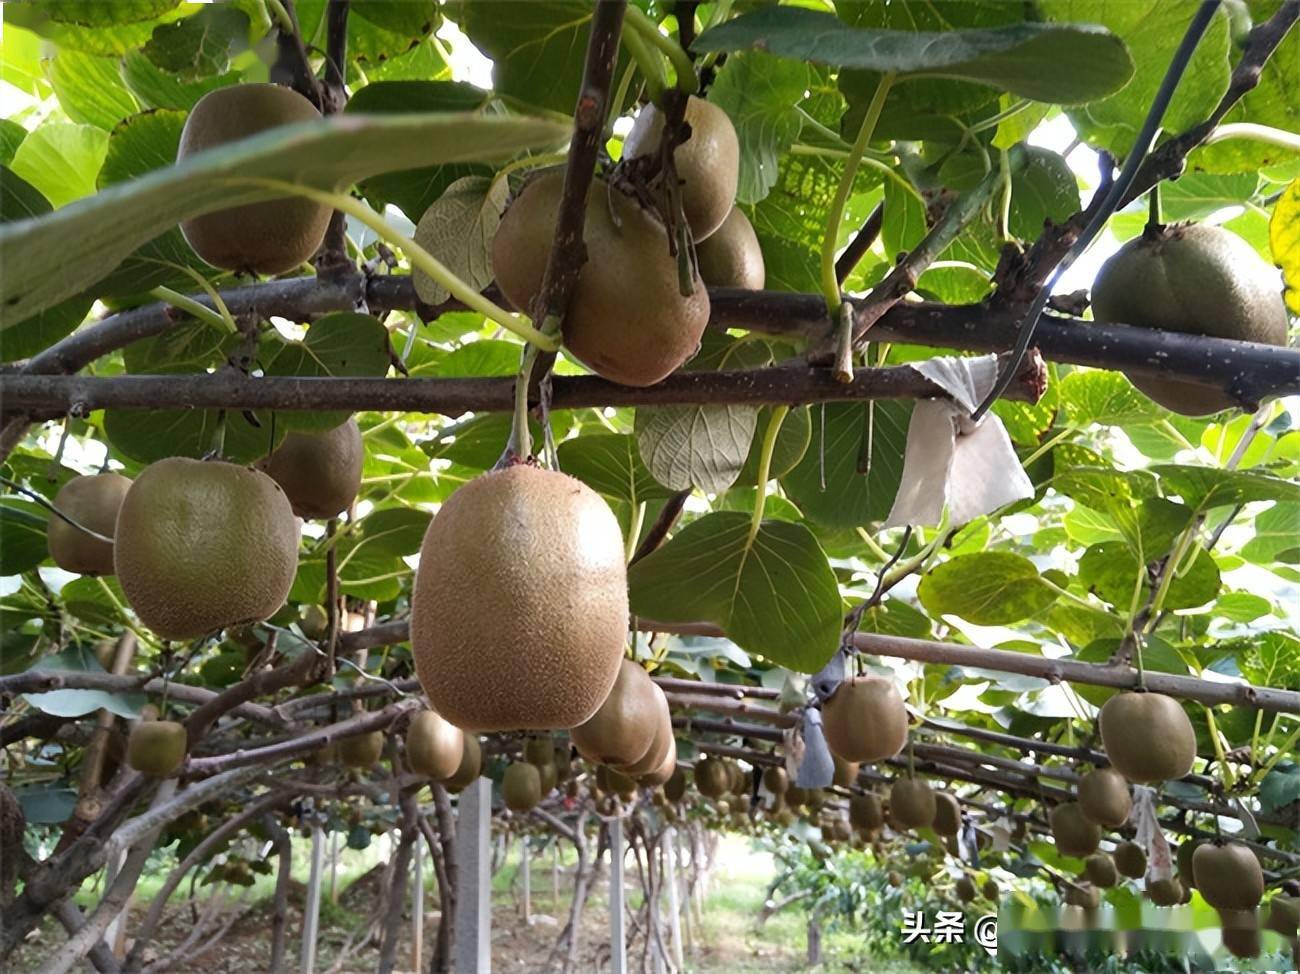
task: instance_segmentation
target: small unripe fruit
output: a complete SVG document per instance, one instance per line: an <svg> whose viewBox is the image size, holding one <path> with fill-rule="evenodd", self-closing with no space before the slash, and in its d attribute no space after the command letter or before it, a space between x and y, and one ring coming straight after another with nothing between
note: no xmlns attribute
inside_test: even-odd
<svg viewBox="0 0 1300 974"><path fill-rule="evenodd" d="M130 767L144 775L161 778L169 777L179 768L185 757L188 743L186 728L178 722L157 720L137 723L132 729L128 740L127 753L127 762Z"/></svg>

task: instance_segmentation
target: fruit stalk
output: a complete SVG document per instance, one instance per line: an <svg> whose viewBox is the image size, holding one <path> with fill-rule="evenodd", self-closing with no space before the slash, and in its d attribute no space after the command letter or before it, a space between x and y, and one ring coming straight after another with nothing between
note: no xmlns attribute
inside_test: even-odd
<svg viewBox="0 0 1300 974"><path fill-rule="evenodd" d="M781 405L773 407L760 452L755 504L748 537L747 546L753 542L761 525L765 506L767 484L770 476L771 462L778 434L789 411L789 405Z"/></svg>
<svg viewBox="0 0 1300 974"><path fill-rule="evenodd" d="M150 295L162 302L183 311L201 321L231 334L238 333L233 323L215 311L187 296L165 286L159 286L149 291Z"/></svg>
<svg viewBox="0 0 1300 974"><path fill-rule="evenodd" d="M622 34L622 42L629 54L641 70L643 77L647 95L652 102L657 103L662 99L663 93L667 86L667 81L662 58L635 32L627 31Z"/></svg>
<svg viewBox="0 0 1300 974"><path fill-rule="evenodd" d="M673 67L676 76L675 81L676 87L686 94L695 94L699 87L693 64L688 54L676 41L660 32L656 24L637 6L629 5L626 12L626 25L631 28L646 42L656 48L666 56Z"/></svg>

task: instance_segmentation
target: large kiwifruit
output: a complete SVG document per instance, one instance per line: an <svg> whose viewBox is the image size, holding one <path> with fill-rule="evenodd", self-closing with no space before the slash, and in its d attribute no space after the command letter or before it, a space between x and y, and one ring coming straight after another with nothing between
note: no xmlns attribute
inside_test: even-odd
<svg viewBox="0 0 1300 974"><path fill-rule="evenodd" d="M695 354L709 316L709 298L698 276L691 297L681 296L676 259L669 254L666 232L653 214L616 189L596 179L587 208L584 241L590 258L582 267L563 320L563 339L566 349L599 375L624 385L649 386L663 379ZM527 310L540 288L554 234L557 208L562 194L563 172L548 172L529 182L506 212L492 241L492 258L496 281L507 301L520 310Z"/></svg>
<svg viewBox="0 0 1300 974"><path fill-rule="evenodd" d="M280 485L289 499L295 514L303 518L329 519L338 516L351 506L360 488L364 453L361 435L355 418L350 419L326 433L289 433L278 448L259 466Z"/></svg>
<svg viewBox="0 0 1300 974"><path fill-rule="evenodd" d="M936 805L936 813L932 826L936 833L941 836L952 837L956 836L961 827L962 809L959 801L951 792L939 791L935 793Z"/></svg>
<svg viewBox="0 0 1300 974"><path fill-rule="evenodd" d="M893 680L884 677L868 675L844 681L822 708L823 731L830 750L844 760L869 762L892 758L901 751L907 740L908 720L906 708Z"/></svg>
<svg viewBox="0 0 1300 974"><path fill-rule="evenodd" d="M730 791L730 776L725 762L715 757L707 757L697 763L694 770L696 786L700 793L710 798L721 798Z"/></svg>
<svg viewBox="0 0 1300 974"><path fill-rule="evenodd" d="M669 778L663 785L664 794L670 802L680 802L687 791L688 780L684 770L679 767L674 770Z"/></svg>
<svg viewBox="0 0 1300 974"><path fill-rule="evenodd" d="M1196 736L1190 720L1180 704L1172 697L1150 692L1124 692L1113 695L1102 707L1099 719L1100 731L1107 756L1118 771L1132 782L1145 783L1180 778L1190 772L1196 755Z"/></svg>
<svg viewBox="0 0 1300 974"><path fill-rule="evenodd" d="M1049 817L1049 823L1058 851L1063 855L1083 858L1089 856L1097 850L1101 837L1101 828L1086 818L1078 802L1064 802L1053 808Z"/></svg>
<svg viewBox="0 0 1300 974"><path fill-rule="evenodd" d="M596 776L598 787L603 791L617 796L624 801L630 800L636 793L637 783L633 778L606 765L602 765L597 768Z"/></svg>
<svg viewBox="0 0 1300 974"><path fill-rule="evenodd" d="M1078 800L1084 814L1090 821L1107 828L1118 828L1127 821L1132 806L1128 781L1114 768L1097 768L1080 777L1078 785Z"/></svg>
<svg viewBox="0 0 1300 974"><path fill-rule="evenodd" d="M857 779L860 767L860 763L856 761L848 761L833 753L832 754L834 768L833 772L832 785L847 789L853 785Z"/></svg>
<svg viewBox="0 0 1300 974"><path fill-rule="evenodd" d="M884 808L879 796L872 793L851 796L849 803L849 820L854 827L860 830L868 832L880 829L885 823Z"/></svg>
<svg viewBox="0 0 1300 974"><path fill-rule="evenodd" d="M482 760L481 747L477 736L473 734L463 734L463 750L460 762L455 772L445 783L446 789L453 794L461 791L479 777L482 769Z"/></svg>
<svg viewBox="0 0 1300 974"><path fill-rule="evenodd" d="M664 785L671 779L676 772L676 763L677 755L674 741L667 750L660 764L650 771L637 777L637 784L652 788Z"/></svg>
<svg viewBox="0 0 1300 974"><path fill-rule="evenodd" d="M1214 226L1199 224L1151 229L1127 243L1102 265L1091 292L1095 320L1274 345L1287 344L1287 315L1276 270L1261 258L1255 249L1236 233ZM1169 409L1194 417L1232 407L1235 401L1213 387L1185 381L1130 374L1131 381L1149 397Z"/></svg>
<svg viewBox="0 0 1300 974"><path fill-rule="evenodd" d="M536 766L526 761L512 762L506 769L502 783L502 795L505 806L514 812L524 812L530 810L538 804L541 798L541 783L540 774Z"/></svg>
<svg viewBox="0 0 1300 974"><path fill-rule="evenodd" d="M1263 926L1288 938L1295 939L1300 925L1300 897L1281 895L1277 895L1269 903L1266 917Z"/></svg>
<svg viewBox="0 0 1300 974"><path fill-rule="evenodd" d="M1194 871L1194 858L1196 850L1209 840L1202 838L1189 838L1180 844L1174 852L1177 869L1183 884L1195 888Z"/></svg>
<svg viewBox="0 0 1300 974"><path fill-rule="evenodd" d="M556 788L558 781L558 770L553 763L545 763L543 764L533 764L538 769L540 780L540 790L543 797L547 796Z"/></svg>
<svg viewBox="0 0 1300 974"><path fill-rule="evenodd" d="M1100 892L1095 886L1085 883L1083 884L1073 884L1067 887L1064 899L1067 904L1078 907L1090 912L1097 909L1100 904Z"/></svg>
<svg viewBox="0 0 1300 974"><path fill-rule="evenodd" d="M666 696L660 686L651 683L652 695L656 703L656 712L653 717L651 745L641 759L626 765L620 765L616 768L627 775L635 778L650 773L663 766L670 753L675 753L675 743L671 716Z"/></svg>
<svg viewBox="0 0 1300 974"><path fill-rule="evenodd" d="M889 801L889 813L892 821L902 828L920 828L932 825L937 814L937 802L934 792L925 781L912 778L903 778L895 781L891 787Z"/></svg>
<svg viewBox="0 0 1300 974"><path fill-rule="evenodd" d="M127 764L139 773L154 777L165 778L170 776L179 768L185 757L188 741L186 728L179 722L165 720L136 722L130 733L127 746Z"/></svg>
<svg viewBox="0 0 1300 974"><path fill-rule="evenodd" d="M300 197L287 197L209 212L182 222L181 231L198 256L214 266L228 270L273 275L291 270L309 259L320 248L333 211L329 207ZM291 89L273 84L242 84L215 89L204 95L190 112L183 127L177 155L178 162L203 151L284 125L320 119L320 113L306 98Z"/></svg>
<svg viewBox="0 0 1300 974"><path fill-rule="evenodd" d="M659 724L659 701L655 685L642 666L630 659L622 659L615 683L592 717L570 730L572 744L584 758L592 762L621 766L632 765L646 757L652 747ZM663 759L661 754L652 756L652 768Z"/></svg>
<svg viewBox="0 0 1300 974"><path fill-rule="evenodd" d="M723 287L759 290L765 286L765 265L759 241L751 223L739 207L734 207L717 231L696 247L700 275L705 284L711 287Z"/></svg>
<svg viewBox="0 0 1300 974"><path fill-rule="evenodd" d="M763 784L773 795L783 795L789 787L789 777L784 767L776 766L769 766L763 771Z"/></svg>
<svg viewBox="0 0 1300 974"><path fill-rule="evenodd" d="M114 549L115 570L127 599L143 623L164 639L188 639L230 626L266 620L282 606L296 575L300 526L281 488L264 473L225 462L170 458L150 465L138 476L124 498L117 521Z"/></svg>
<svg viewBox="0 0 1300 974"><path fill-rule="evenodd" d="M1143 849L1134 842L1125 842L1118 845L1112 855L1113 860L1119 873L1126 877L1136 879L1141 877L1146 873L1147 858Z"/></svg>
<svg viewBox="0 0 1300 974"><path fill-rule="evenodd" d="M1260 864L1253 851L1244 844L1232 842L1222 845L1207 842L1196 849L1193 858L1193 872L1197 889L1208 904L1220 910L1255 910L1261 901L1264 890L1264 880Z"/></svg>
<svg viewBox="0 0 1300 974"><path fill-rule="evenodd" d="M984 897L990 901L997 902L1000 896L1000 888L998 883L992 878L987 878L981 886L981 892Z"/></svg>
<svg viewBox="0 0 1300 974"><path fill-rule="evenodd" d="M456 491L443 505L425 534L411 602L411 642L418 675L433 708L466 731L573 728L591 717L609 694L622 663L628 620L626 572L621 528L603 498L573 477L522 463L481 475Z"/></svg>
<svg viewBox="0 0 1300 974"><path fill-rule="evenodd" d="M368 732L344 737L338 741L338 756L341 764L346 768L359 769L370 768L378 761L383 749L384 735L380 729Z"/></svg>
<svg viewBox="0 0 1300 974"><path fill-rule="evenodd" d="M548 764L554 764L556 749L550 736L542 735L528 738L524 746L523 759L539 767Z"/></svg>
<svg viewBox="0 0 1300 974"><path fill-rule="evenodd" d="M1260 930L1257 911L1253 909L1218 909L1221 928L1221 937L1223 945L1233 956L1240 958L1257 958L1261 953Z"/></svg>
<svg viewBox="0 0 1300 974"><path fill-rule="evenodd" d="M977 898L977 889L972 879L969 876L963 875L957 879L954 887L954 891L957 898L961 903L971 903Z"/></svg>
<svg viewBox="0 0 1300 974"><path fill-rule="evenodd" d="M52 512L46 529L50 554L56 565L67 571L82 574L110 575L114 573L113 543L90 536L82 527L109 538L113 538L118 513L132 481L116 472L74 477L61 487L53 501L54 508L80 526L75 526Z"/></svg>
<svg viewBox="0 0 1300 974"><path fill-rule="evenodd" d="M1183 900L1184 889L1177 877L1171 876L1163 879L1148 880L1146 884L1146 891L1148 899L1155 905L1165 907L1177 905Z"/></svg>
<svg viewBox="0 0 1300 974"><path fill-rule="evenodd" d="M1115 886L1118 882L1118 871L1115 863L1111 856L1104 852L1099 851L1088 856L1085 860L1084 871L1089 881L1099 888L1109 888Z"/></svg>
<svg viewBox="0 0 1300 974"><path fill-rule="evenodd" d="M412 717L406 735L406 757L412 771L439 781L449 779L460 766L464 751L463 732L433 711L425 710Z"/></svg>
<svg viewBox="0 0 1300 974"><path fill-rule="evenodd" d="M675 148L673 155L677 177L682 184L681 193L684 214L697 244L706 239L720 227L733 206L739 179L739 140L733 124L724 110L698 97L690 96L685 111L685 120L690 127L690 138ZM624 159L633 159L659 152L665 119L662 110L648 103L637 116L623 146Z"/></svg>

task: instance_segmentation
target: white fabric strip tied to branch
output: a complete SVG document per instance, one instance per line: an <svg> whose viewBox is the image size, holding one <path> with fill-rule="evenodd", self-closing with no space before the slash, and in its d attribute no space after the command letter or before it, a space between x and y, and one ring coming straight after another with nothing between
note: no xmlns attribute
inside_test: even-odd
<svg viewBox="0 0 1300 974"><path fill-rule="evenodd" d="M1145 851L1147 858L1146 882L1150 883L1157 880L1169 879L1173 874L1172 856L1168 842L1158 821L1156 810L1156 791L1149 787L1138 785L1133 787L1133 805L1130 820L1136 823L1135 842Z"/></svg>
<svg viewBox="0 0 1300 974"><path fill-rule="evenodd" d="M947 507L951 525L959 526L1013 502L1033 496L1033 487L1022 467L1001 419L990 411L976 423L969 416L991 390L998 375L998 357L992 354L978 357L942 357L908 364L915 370L944 389L950 398L919 400L914 407L909 426L901 482L885 527L938 525Z"/></svg>

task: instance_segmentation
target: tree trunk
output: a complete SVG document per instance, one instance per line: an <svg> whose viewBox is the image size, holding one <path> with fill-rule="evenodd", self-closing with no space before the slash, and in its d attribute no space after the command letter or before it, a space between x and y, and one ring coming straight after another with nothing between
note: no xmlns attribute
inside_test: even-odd
<svg viewBox="0 0 1300 974"><path fill-rule="evenodd" d="M814 917L810 917L807 926L807 965L811 968L822 964L822 931L818 920Z"/></svg>
<svg viewBox="0 0 1300 974"><path fill-rule="evenodd" d="M271 928L271 955L268 967L268 974L278 974L282 971L286 950L286 938L288 922L288 896L291 876L292 856L292 839L289 831L279 826L269 814L264 820L275 847L277 858L277 876L273 904L273 912Z"/></svg>
<svg viewBox="0 0 1300 974"><path fill-rule="evenodd" d="M378 974L391 974L395 965L407 887L410 880L410 870L412 851L419 834L416 803L413 791L401 795L400 806L402 811L401 838L394 856L385 913L382 924L381 950L376 970Z"/></svg>

